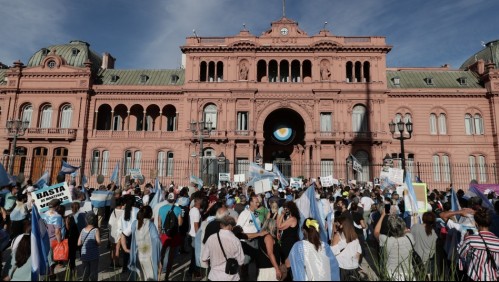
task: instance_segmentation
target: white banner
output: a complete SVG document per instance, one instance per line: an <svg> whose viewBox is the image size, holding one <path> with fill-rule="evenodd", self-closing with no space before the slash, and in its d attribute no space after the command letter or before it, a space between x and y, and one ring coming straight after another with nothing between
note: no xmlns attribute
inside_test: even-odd
<svg viewBox="0 0 499 282"><path fill-rule="evenodd" d="M254 183L255 194L263 194L267 192L272 191L272 184L270 179L264 179Z"/></svg>
<svg viewBox="0 0 499 282"><path fill-rule="evenodd" d="M303 186L303 180L300 178L290 178L290 187L295 189L302 188Z"/></svg>
<svg viewBox="0 0 499 282"><path fill-rule="evenodd" d="M332 175L330 176L323 177L322 175L320 178L321 181L321 185L324 187L332 187L334 183L333 182L333 176Z"/></svg>
<svg viewBox="0 0 499 282"><path fill-rule="evenodd" d="M62 205L68 204L72 202L71 194L68 186L66 182L58 184L33 192L33 199L35 200L35 204L38 208L41 214L49 209L48 205L51 200L56 199L60 200Z"/></svg>
<svg viewBox="0 0 499 282"><path fill-rule="evenodd" d="M388 177L389 181L394 183L398 185L402 185L404 183L404 179L403 174L404 174L404 170L395 168L390 168Z"/></svg>
<svg viewBox="0 0 499 282"><path fill-rule="evenodd" d="M142 179L142 174L140 169L131 169L129 170L130 172L130 178L133 179Z"/></svg>

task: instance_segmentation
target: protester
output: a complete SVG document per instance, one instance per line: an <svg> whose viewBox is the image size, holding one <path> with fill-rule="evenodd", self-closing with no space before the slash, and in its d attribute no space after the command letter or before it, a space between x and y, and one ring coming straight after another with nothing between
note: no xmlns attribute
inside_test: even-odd
<svg viewBox="0 0 499 282"><path fill-rule="evenodd" d="M413 249L413 245L415 241L411 233L406 234L407 229L404 220L397 216L392 214L388 216L388 227L391 232L391 237L380 233L383 220L387 215L384 208L383 210L382 208L381 217L376 226L374 233L375 238L378 239L380 246L383 247L382 252L382 256L387 258L384 261L385 265L382 265L381 275L387 275L386 279L395 280L397 281L410 280L415 278L410 257Z"/></svg>
<svg viewBox="0 0 499 282"><path fill-rule="evenodd" d="M294 281L339 281L339 268L338 263L330 247L323 242L321 242L320 235L320 229L319 222L312 218L307 218L302 227L304 240L297 242L291 250L289 257Z"/></svg>
<svg viewBox="0 0 499 282"><path fill-rule="evenodd" d="M288 257L291 250L295 243L299 241L299 231L300 213L295 203L293 202L286 202L283 207L283 213L280 214L277 221L277 225L278 231L282 231L282 234L280 236L281 246L281 250L280 254L281 264L285 264L287 271L287 281L292 281L293 277L291 270L291 266Z"/></svg>
<svg viewBox="0 0 499 282"><path fill-rule="evenodd" d="M123 206L123 202L122 198L117 198L115 201L115 207L110 216L108 224L108 229L109 235L108 239L109 241L110 257L111 263L110 261L110 266L114 268L118 268L123 267L119 263L119 251L121 247L120 243L121 231L122 230L121 223L121 219L124 213Z"/></svg>
<svg viewBox="0 0 499 282"><path fill-rule="evenodd" d="M432 212L425 212L422 217L423 224L416 224L411 227L411 233L413 236L415 241L414 244L414 249L418 254L421 258L426 268L426 272L430 275L434 273L436 244L438 237L435 231L436 219L436 215Z"/></svg>
<svg viewBox="0 0 499 282"><path fill-rule="evenodd" d="M132 224L136 220L139 209L135 207L135 197L132 195L126 195L123 197L125 205L123 215L121 218L121 233L120 242L123 249L130 249L131 247ZM123 260L122 271L124 273L128 271L128 265L130 257L128 253L124 252L123 256Z"/></svg>
<svg viewBox="0 0 499 282"><path fill-rule="evenodd" d="M360 272L359 265L362 249L359 241L357 232L356 232L351 219L345 216L340 216L337 220L335 233L331 244L332 246L332 250L339 264L341 281L358 281L360 276L359 272Z"/></svg>
<svg viewBox="0 0 499 282"><path fill-rule="evenodd" d="M232 233L232 229L236 224L235 220L229 216L225 216L221 222L221 229L218 233L211 236L206 243L203 249L201 260L210 262L211 269L207 278L211 281L239 281L240 278L238 273L232 274L226 273L227 259L235 259L240 267L244 262L244 254L241 243L237 237Z"/></svg>
<svg viewBox="0 0 499 282"><path fill-rule="evenodd" d="M463 243L459 249L461 260L460 269L465 271L469 278L473 281L497 281L499 276L498 274L499 268L499 238L489 231L489 228L491 224L491 217L489 211L483 207L476 210L474 219L475 219L478 229L478 235L467 235L464 239Z"/></svg>
<svg viewBox="0 0 499 282"><path fill-rule="evenodd" d="M52 275L56 265L53 259L53 250L55 246L63 240L63 233L62 231L64 226L63 222L63 218L56 210L60 205L61 203L59 199L54 199L49 202L48 207L49 205L49 210L40 216L44 221L46 225L50 243L51 247L51 251L49 257L49 264Z"/></svg>
<svg viewBox="0 0 499 282"><path fill-rule="evenodd" d="M280 281L282 276L280 268L280 259L279 255L280 251L278 242L277 237L277 224L275 219L269 217L265 222L262 228L263 231L268 232L268 234L262 237L259 237L259 251L257 261L257 267L259 271L257 281Z"/></svg>
<svg viewBox="0 0 499 282"><path fill-rule="evenodd" d="M194 205L191 209L189 213L190 224L190 228L188 240L188 244L192 246L191 261L189 269L189 273L196 279L201 277L201 276L197 268L195 247L196 233L197 233L201 223L201 214L200 210L203 199L199 194L193 200Z"/></svg>
<svg viewBox="0 0 499 282"><path fill-rule="evenodd" d="M158 281L159 270L161 266L161 244L157 228L151 220L152 216L152 208L148 206L143 206L139 211L137 215L137 220L132 223L131 242L131 247L129 250L125 244L123 247L125 252L130 254L129 269L135 273L139 273L141 281Z"/></svg>
<svg viewBox="0 0 499 282"><path fill-rule="evenodd" d="M31 247L31 239L29 234L24 234L19 236L15 245L13 246L12 251L13 264L9 271L8 277L5 278L4 281L32 281L32 270Z"/></svg>
<svg viewBox="0 0 499 282"><path fill-rule="evenodd" d="M11 236L10 238L12 239L23 233L24 222L27 218L28 212L27 203L26 205L27 199L27 195L25 194L18 193L15 207L13 209L10 214L10 220L11 224L10 228Z"/></svg>
<svg viewBox="0 0 499 282"><path fill-rule="evenodd" d="M76 260L78 248L78 243L80 235L82 229L79 229L78 224L86 223L86 219L82 218L83 214L79 213L80 206L79 202L73 202L71 206L72 214L66 218L65 222L67 231L66 233L66 237L68 240L68 246L69 250L68 254L69 262L69 266L71 273L74 273L76 266Z"/></svg>
<svg viewBox="0 0 499 282"><path fill-rule="evenodd" d="M160 208L158 217L157 222L158 229L156 230L161 234L170 234L172 237L168 235L166 239L161 248L161 260L162 262L168 250L168 263L166 267L166 277L168 278L172 268L173 264L173 260L176 253L176 249L181 245L182 239L181 235L179 232L180 227L183 223L182 212L183 212L181 208L174 205L175 201L175 197L174 193L169 193L167 199L167 204Z"/></svg>
<svg viewBox="0 0 499 282"><path fill-rule="evenodd" d="M99 247L101 243L100 235L100 231L97 227L98 223L98 217L93 213L87 213L86 216L87 227L83 229L80 235L78 242L78 246L81 246L81 259L84 268L83 281L97 281L98 276L99 262Z"/></svg>

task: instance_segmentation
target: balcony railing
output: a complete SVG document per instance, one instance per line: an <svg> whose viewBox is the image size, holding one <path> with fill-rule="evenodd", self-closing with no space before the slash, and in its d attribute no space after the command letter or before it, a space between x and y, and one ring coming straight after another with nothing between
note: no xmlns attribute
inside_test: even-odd
<svg viewBox="0 0 499 282"><path fill-rule="evenodd" d="M158 139L172 137L179 134L178 131L123 131L101 130L95 130L92 136L97 138L108 137L116 138L120 139L140 139L144 138L151 139Z"/></svg>
<svg viewBox="0 0 499 282"><path fill-rule="evenodd" d="M67 140L72 139L76 139L77 135L77 129L65 128L28 128L23 136L19 136L18 138L25 139L62 139ZM8 138L13 138L14 131L8 132L10 130L6 129L4 130L9 134Z"/></svg>

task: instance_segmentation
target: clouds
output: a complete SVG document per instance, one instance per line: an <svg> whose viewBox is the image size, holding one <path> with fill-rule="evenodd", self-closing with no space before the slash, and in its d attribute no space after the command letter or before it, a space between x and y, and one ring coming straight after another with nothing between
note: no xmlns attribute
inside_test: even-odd
<svg viewBox="0 0 499 282"><path fill-rule="evenodd" d="M244 22L251 32L258 36L269 27L271 22L279 19L282 14L282 0L156 0L142 1L124 0L116 1L106 0L66 1L63 6L56 0L25 0L21 1L4 1L0 16L2 45L0 49L0 61L10 64L19 58L25 63L34 52L49 45L66 43L73 39L81 39L89 42L97 53L109 52L117 58L117 67L128 69L161 69L178 67L181 62L180 46L185 43L185 38L192 35L192 30L196 29L198 36L234 36L241 30ZM499 19L494 13L499 10L499 2L483 0L429 0L411 1L389 0L287 0L287 16L299 22L301 28L311 35L317 34L327 20L330 32L340 36L386 36L388 44L393 45L393 49L388 55L388 66L437 66L448 63L456 68L481 48L480 42L498 39L497 30Z"/></svg>
<svg viewBox="0 0 499 282"><path fill-rule="evenodd" d="M67 20L65 6L61 5L60 1L52 0L46 0L42 1L3 1L0 11L0 36L2 44L0 48L0 61L8 65L19 59L25 64L33 54L41 48L49 45L59 43L66 38L63 30L64 24Z"/></svg>

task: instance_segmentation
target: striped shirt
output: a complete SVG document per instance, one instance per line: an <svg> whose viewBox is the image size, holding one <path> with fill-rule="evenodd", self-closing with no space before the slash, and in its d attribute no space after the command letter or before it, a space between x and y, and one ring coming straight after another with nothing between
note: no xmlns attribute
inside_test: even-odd
<svg viewBox="0 0 499 282"><path fill-rule="evenodd" d="M97 229L95 228L89 232L85 229L83 229L80 235L80 239L82 240L81 255L81 260L84 261L90 261L98 259L100 255L99 250L99 245L97 244L96 237L96 233Z"/></svg>
<svg viewBox="0 0 499 282"><path fill-rule="evenodd" d="M478 235L472 235L466 236L459 250L461 259L460 262L460 269L465 270L470 278L475 281L496 281L498 276L497 264L499 261L499 238L492 233L487 231L479 232L483 239ZM496 265L493 265L491 261L487 259L487 254L486 248L487 246L491 254L495 258ZM486 247L485 245L483 240L485 240Z"/></svg>

